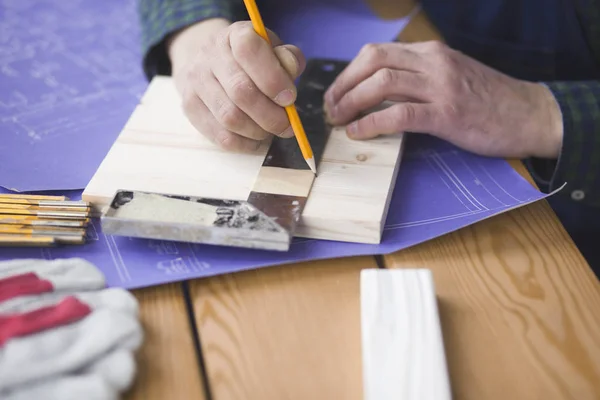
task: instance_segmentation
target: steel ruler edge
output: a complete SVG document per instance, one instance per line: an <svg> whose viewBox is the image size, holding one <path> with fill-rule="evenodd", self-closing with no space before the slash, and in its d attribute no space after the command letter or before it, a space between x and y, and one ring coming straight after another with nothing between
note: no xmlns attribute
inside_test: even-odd
<svg viewBox="0 0 600 400"><path fill-rule="evenodd" d="M143 238L281 251L288 251L314 181L315 176L306 163L295 138L284 139L274 136L249 196L246 201L197 197L126 190L117 190L101 219L103 234ZM309 59L304 72L298 82L296 107L312 148L318 171L322 156L332 128L326 123L323 110L323 98L325 91L348 63L344 61L329 59Z"/></svg>

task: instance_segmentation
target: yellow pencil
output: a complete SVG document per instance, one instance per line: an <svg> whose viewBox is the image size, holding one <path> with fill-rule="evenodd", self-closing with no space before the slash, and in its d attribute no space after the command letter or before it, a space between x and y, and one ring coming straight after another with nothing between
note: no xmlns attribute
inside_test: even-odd
<svg viewBox="0 0 600 400"><path fill-rule="evenodd" d="M286 112L304 158L312 171L316 174L316 165L312 149L308 140L299 116L294 104L285 107ZM255 0L244 0L245 5L255 31L266 41L270 44L267 32L257 6Z"/></svg>

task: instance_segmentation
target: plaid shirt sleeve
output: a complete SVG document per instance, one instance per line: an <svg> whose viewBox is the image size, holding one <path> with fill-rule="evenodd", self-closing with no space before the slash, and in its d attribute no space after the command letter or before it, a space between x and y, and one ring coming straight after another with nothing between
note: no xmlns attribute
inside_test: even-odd
<svg viewBox="0 0 600 400"><path fill-rule="evenodd" d="M143 66L146 77L150 79L155 75L170 75L171 67L165 44L167 36L172 33L191 24L210 18L223 18L232 21L239 19L239 6L235 0L138 0L138 12L140 20L143 61Z"/></svg>
<svg viewBox="0 0 600 400"><path fill-rule="evenodd" d="M545 162L538 160L531 162L534 178L549 191L555 190L566 183L565 189L561 191L571 196L572 199L593 206L600 206L600 81L575 81L571 82L549 82L544 84L553 92L562 112L564 133L561 152L556 162Z"/></svg>

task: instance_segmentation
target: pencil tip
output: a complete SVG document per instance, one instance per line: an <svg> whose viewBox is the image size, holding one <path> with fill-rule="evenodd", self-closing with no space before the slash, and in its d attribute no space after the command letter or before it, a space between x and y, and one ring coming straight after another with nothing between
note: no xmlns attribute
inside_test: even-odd
<svg viewBox="0 0 600 400"><path fill-rule="evenodd" d="M306 161L310 168L316 176L317 174L316 165L314 159L314 158L310 157L312 158L306 159Z"/></svg>

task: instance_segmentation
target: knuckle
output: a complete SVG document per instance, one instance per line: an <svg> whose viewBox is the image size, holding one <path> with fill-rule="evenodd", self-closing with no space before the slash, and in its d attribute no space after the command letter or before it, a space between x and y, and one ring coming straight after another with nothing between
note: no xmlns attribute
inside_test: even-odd
<svg viewBox="0 0 600 400"><path fill-rule="evenodd" d="M451 125L456 125L462 120L461 109L456 103L452 102L444 102L441 107L441 113L442 119L446 121Z"/></svg>
<svg viewBox="0 0 600 400"><path fill-rule="evenodd" d="M226 150L231 151L237 150L239 141L237 137L233 134L229 132L225 131L220 131L215 137L215 141L218 146Z"/></svg>
<svg viewBox="0 0 600 400"><path fill-rule="evenodd" d="M389 68L382 68L376 72L375 77L378 83L381 87L385 87L391 84L395 81L396 76L393 70Z"/></svg>
<svg viewBox="0 0 600 400"><path fill-rule="evenodd" d="M222 105L218 110L216 117L221 124L221 125L230 130L234 130L238 128L242 124L243 120L243 114L241 110L233 104L227 103L229 104Z"/></svg>
<svg viewBox="0 0 600 400"><path fill-rule="evenodd" d="M409 104L406 104L405 107L400 108L400 112L397 115L398 119L402 121L405 125L413 125L416 120L416 111L414 107Z"/></svg>
<svg viewBox="0 0 600 400"><path fill-rule="evenodd" d="M442 53L446 51L447 49L447 45L446 45L442 42L438 40L432 40L425 43L425 44L429 50L433 53Z"/></svg>
<svg viewBox="0 0 600 400"><path fill-rule="evenodd" d="M378 44L370 43L364 45L361 50L362 54L366 57L368 61L373 62L383 60L387 56L387 52L384 47Z"/></svg>
<svg viewBox="0 0 600 400"><path fill-rule="evenodd" d="M262 39L256 33L250 25L241 25L240 27L232 30L230 35L231 41L231 49L235 59L246 61L256 59L256 55L262 44L263 46Z"/></svg>
<svg viewBox="0 0 600 400"><path fill-rule="evenodd" d="M377 113L372 113L368 114L360 121L364 128L366 125L366 127L377 126L379 122L382 118L381 115L377 115Z"/></svg>
<svg viewBox="0 0 600 400"><path fill-rule="evenodd" d="M194 65L189 66L191 67L187 67L183 73L185 79L188 83L192 83L201 81L200 78L200 74L201 76L200 70Z"/></svg>
<svg viewBox="0 0 600 400"><path fill-rule="evenodd" d="M232 100L237 104L246 104L250 103L253 99L257 92L257 89L255 85L249 77L245 75L232 78L229 91L231 100Z"/></svg>
<svg viewBox="0 0 600 400"><path fill-rule="evenodd" d="M265 94L269 97L273 99L280 93L287 88L286 81L287 83L287 78L285 75L277 73L277 71L273 71L264 81L264 88Z"/></svg>
<svg viewBox="0 0 600 400"><path fill-rule="evenodd" d="M187 89L183 92L182 97L182 107L185 113L189 114L195 112L196 110L197 103L199 99L197 97L194 91L189 89Z"/></svg>
<svg viewBox="0 0 600 400"><path fill-rule="evenodd" d="M279 135L283 133L290 125L288 120L284 113L278 113L273 118L267 121L264 126L265 130L270 133Z"/></svg>

